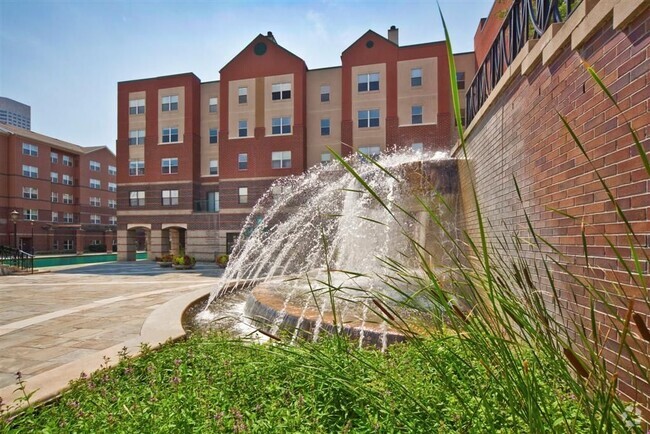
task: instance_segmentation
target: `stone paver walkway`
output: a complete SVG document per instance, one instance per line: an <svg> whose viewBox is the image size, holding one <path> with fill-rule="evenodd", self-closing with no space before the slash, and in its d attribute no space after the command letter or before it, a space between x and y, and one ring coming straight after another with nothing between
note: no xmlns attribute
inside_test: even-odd
<svg viewBox="0 0 650 434"><path fill-rule="evenodd" d="M15 373L20 370L28 385L30 378L139 336L143 323L155 308L182 294L215 286L218 277L222 271L211 265L197 264L196 270L182 271L161 268L149 261L123 263L107 263L91 265L52 268L50 272L41 274L0 277L0 389L15 384Z"/></svg>

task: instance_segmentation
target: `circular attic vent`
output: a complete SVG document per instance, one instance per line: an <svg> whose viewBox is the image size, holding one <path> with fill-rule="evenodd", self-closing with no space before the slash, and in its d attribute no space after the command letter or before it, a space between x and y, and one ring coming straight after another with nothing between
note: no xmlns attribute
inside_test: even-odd
<svg viewBox="0 0 650 434"><path fill-rule="evenodd" d="M366 47L368 48L372 48L374 46L374 42L372 40L368 40L366 43Z"/></svg>
<svg viewBox="0 0 650 434"><path fill-rule="evenodd" d="M254 53L259 56L263 55L266 53L267 49L267 45L263 42L258 42L254 47Z"/></svg>

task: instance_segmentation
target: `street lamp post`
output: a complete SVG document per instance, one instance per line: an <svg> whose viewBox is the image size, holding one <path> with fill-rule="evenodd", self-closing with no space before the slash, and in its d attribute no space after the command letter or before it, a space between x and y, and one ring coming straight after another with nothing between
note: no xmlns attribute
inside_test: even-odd
<svg viewBox="0 0 650 434"><path fill-rule="evenodd" d="M35 251L35 247L34 230L34 221L31 221L31 251L32 255L33 255Z"/></svg>
<svg viewBox="0 0 650 434"><path fill-rule="evenodd" d="M14 248L18 249L17 232L17 222L19 214L19 212L18 211L14 209L10 214L10 218L13 223L14 227Z"/></svg>

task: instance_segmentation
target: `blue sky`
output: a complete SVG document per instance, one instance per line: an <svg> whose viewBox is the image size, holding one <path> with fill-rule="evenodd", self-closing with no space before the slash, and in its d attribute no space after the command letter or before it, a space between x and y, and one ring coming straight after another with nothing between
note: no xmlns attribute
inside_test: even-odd
<svg viewBox="0 0 650 434"><path fill-rule="evenodd" d="M170 1L70 0L0 0L0 95L28 104L32 110L32 130L83 146L106 145L115 150L117 82L192 71L203 81L219 80L218 71L258 34L272 31L278 43L304 59L309 69L340 65L340 53L370 28L383 36L392 24L400 29L400 46L440 40L444 37L435 1L375 0L342 1L334 0L307 1L183 0ZM481 17L486 17L494 0L439 0L449 28L455 52L472 51L474 33Z"/></svg>

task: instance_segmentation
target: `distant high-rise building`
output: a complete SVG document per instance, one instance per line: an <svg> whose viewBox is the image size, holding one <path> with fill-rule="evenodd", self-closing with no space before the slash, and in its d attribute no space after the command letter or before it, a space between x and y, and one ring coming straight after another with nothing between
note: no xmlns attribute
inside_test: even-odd
<svg viewBox="0 0 650 434"><path fill-rule="evenodd" d="M0 97L0 124L4 124L11 125L26 129L31 131L31 107L27 105L11 99L3 97Z"/></svg>

